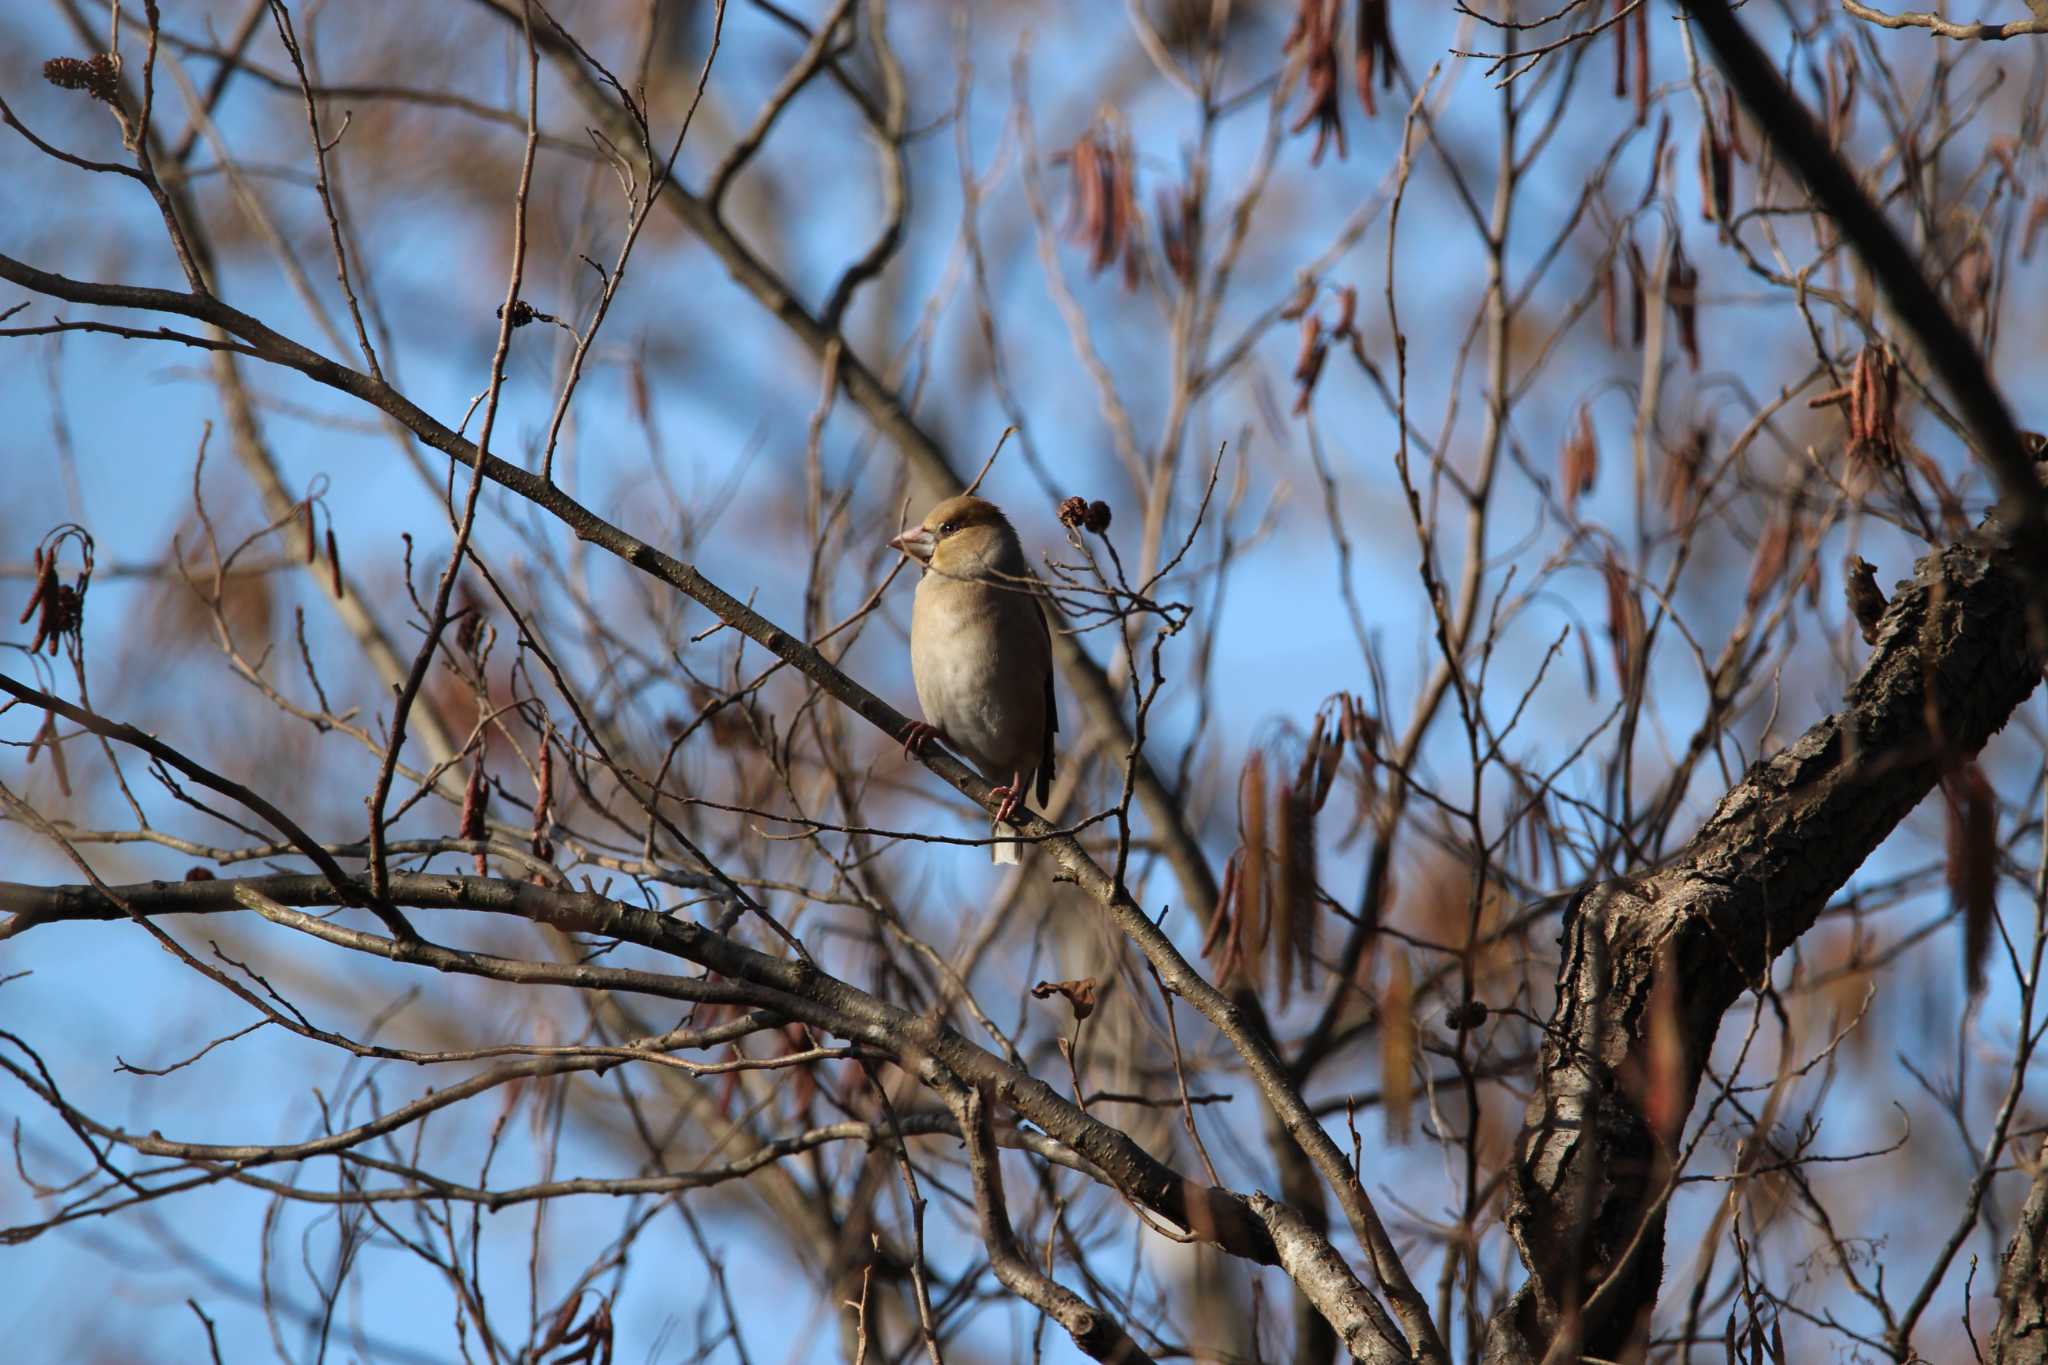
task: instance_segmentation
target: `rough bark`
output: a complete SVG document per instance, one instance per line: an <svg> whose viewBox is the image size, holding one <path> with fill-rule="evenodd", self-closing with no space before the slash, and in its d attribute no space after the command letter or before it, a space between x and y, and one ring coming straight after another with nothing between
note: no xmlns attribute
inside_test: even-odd
<svg viewBox="0 0 2048 1365"><path fill-rule="evenodd" d="M1883 618L1876 646L1844 704L1781 752L1752 766L1679 855L1659 868L1591 887L1566 919L1557 1001L1509 1187L1507 1221L1530 1278L1489 1326L1488 1362L1541 1361L1561 1333L1579 1336L1578 1349L1601 1358L1618 1357L1655 1304L1662 1273L1666 1151L1644 1115L1642 1084L1655 1065L1648 1042L1653 993L1667 973L1683 1048L1677 1072L1679 1113L1690 1107L1723 1012L1768 973L1774 958L1811 926L1826 903L1953 764L1974 754L2032 691L2041 674L2039 613L1996 526L1922 560Z"/></svg>
<svg viewBox="0 0 2048 1365"><path fill-rule="evenodd" d="M2017 1225L2006 1252L1997 1291L2001 1309L1992 1344L1992 1365L2044 1365L2048 1360L2048 1141L2044 1141L2036 1153L2037 1168Z"/></svg>

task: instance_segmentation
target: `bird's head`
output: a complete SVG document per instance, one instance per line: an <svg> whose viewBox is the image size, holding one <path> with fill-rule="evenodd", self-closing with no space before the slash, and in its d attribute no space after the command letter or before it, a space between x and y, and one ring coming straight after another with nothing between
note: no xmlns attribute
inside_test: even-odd
<svg viewBox="0 0 2048 1365"><path fill-rule="evenodd" d="M1018 556L1016 533L1000 510L991 502L972 496L959 496L942 502L933 507L920 526L894 537L889 544L941 573L961 577L977 576Z"/></svg>

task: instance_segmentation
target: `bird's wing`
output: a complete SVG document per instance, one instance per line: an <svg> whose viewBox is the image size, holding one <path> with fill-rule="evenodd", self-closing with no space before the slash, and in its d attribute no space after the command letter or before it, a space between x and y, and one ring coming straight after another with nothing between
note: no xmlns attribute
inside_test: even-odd
<svg viewBox="0 0 2048 1365"><path fill-rule="evenodd" d="M1042 808L1047 802L1055 768L1054 736L1058 729L1058 722L1049 624L1042 606L1034 601L1034 615L1045 644L1044 698L1046 722L1043 732L1042 752L1036 780L1036 798Z"/></svg>

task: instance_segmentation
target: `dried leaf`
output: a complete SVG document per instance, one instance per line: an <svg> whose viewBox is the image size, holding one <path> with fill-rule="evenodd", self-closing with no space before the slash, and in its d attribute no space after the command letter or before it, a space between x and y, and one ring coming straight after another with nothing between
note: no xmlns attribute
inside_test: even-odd
<svg viewBox="0 0 2048 1365"><path fill-rule="evenodd" d="M1031 988L1031 993L1035 999L1047 999L1056 994L1065 997L1071 1008L1076 1022L1084 1020L1093 1013L1097 1000L1097 982L1092 976L1055 982L1040 981Z"/></svg>

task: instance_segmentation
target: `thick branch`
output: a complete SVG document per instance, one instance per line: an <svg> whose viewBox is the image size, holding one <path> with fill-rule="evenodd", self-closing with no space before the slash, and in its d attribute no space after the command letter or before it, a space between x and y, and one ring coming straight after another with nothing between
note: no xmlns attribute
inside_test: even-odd
<svg viewBox="0 0 2048 1365"><path fill-rule="evenodd" d="M2041 1365L2048 1360L2048 1140L2036 1152L2037 1168L2002 1266L1998 1287L2000 1315L1993 1339L1991 1358L1995 1365Z"/></svg>
<svg viewBox="0 0 2048 1365"><path fill-rule="evenodd" d="M1096 1308L1040 1270L1018 1244L1008 1216L991 1119L981 1092L970 1088L956 1099L955 1111L968 1148L967 1155L983 1239L989 1254L990 1268L1004 1287L1038 1307L1068 1332L1080 1350L1093 1359L1138 1365L1152 1360L1128 1335L1114 1317Z"/></svg>
<svg viewBox="0 0 2048 1365"><path fill-rule="evenodd" d="M2032 692L2041 675L2042 653L2029 631L2030 596L1996 526L1925 559L1885 613L1873 655L1847 692L1845 709L1822 720L1782 752L1753 766L1675 859L1637 880L1622 878L1593 888L1567 920L1557 1004L1510 1184L1508 1223L1532 1277L1492 1326L1488 1360L1540 1359L1553 1335L1600 1290L1582 1329L1586 1353L1613 1358L1654 1303L1662 1271L1662 1202L1669 1157L1643 1115L1642 1081L1656 1070L1649 1043L1652 994L1667 974L1682 1043L1680 1106L1689 1108L1723 1012L1745 991L1764 981L1775 957L1810 927L1827 901L1955 763L1975 753Z"/></svg>

